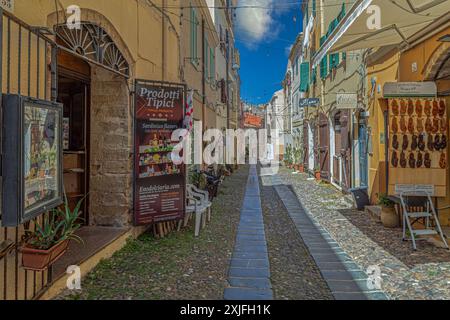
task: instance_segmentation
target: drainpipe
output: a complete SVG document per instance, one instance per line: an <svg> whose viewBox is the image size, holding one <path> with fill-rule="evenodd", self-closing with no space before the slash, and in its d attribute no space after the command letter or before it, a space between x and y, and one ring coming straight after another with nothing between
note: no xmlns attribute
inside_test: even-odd
<svg viewBox="0 0 450 320"><path fill-rule="evenodd" d="M166 57L165 53L166 49L166 44L165 40L166 40L165 34L166 22L166 17L162 12L162 79L163 83L165 81L166 63ZM166 6L166 0L163 0L162 3L163 8L167 7Z"/></svg>
<svg viewBox="0 0 450 320"><path fill-rule="evenodd" d="M205 61L206 60L205 53L205 21L206 20L202 19L202 58L202 109L203 134L206 130L206 126L205 124L206 116L205 118L206 112L206 79L205 70L206 66Z"/></svg>
<svg viewBox="0 0 450 320"><path fill-rule="evenodd" d="M230 115L231 113L230 114L229 91L229 33L227 28L226 33L226 85L226 89L227 117L227 129L231 129Z"/></svg>

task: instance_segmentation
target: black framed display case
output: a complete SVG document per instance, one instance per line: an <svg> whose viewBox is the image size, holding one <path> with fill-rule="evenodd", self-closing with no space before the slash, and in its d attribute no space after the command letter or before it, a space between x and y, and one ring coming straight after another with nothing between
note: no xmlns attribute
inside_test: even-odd
<svg viewBox="0 0 450 320"><path fill-rule="evenodd" d="M6 227L13 227L24 223L62 204L63 198L63 110L62 104L15 95L3 95L2 126L2 225Z"/></svg>

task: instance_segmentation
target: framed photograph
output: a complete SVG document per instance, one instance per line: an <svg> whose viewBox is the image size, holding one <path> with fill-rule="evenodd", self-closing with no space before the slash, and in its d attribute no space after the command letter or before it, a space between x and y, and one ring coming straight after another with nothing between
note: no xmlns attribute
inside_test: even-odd
<svg viewBox="0 0 450 320"><path fill-rule="evenodd" d="M4 95L3 100L3 158L2 173L3 177L2 200L2 225L9 227L17 226L30 220L41 214L58 206L63 203L63 165L62 161L63 149L63 108L61 104L14 95Z"/></svg>

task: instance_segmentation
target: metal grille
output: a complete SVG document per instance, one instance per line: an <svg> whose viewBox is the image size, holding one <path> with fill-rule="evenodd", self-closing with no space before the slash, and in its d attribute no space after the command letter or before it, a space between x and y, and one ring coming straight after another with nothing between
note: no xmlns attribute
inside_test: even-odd
<svg viewBox="0 0 450 320"><path fill-rule="evenodd" d="M55 101L57 92L56 83L56 65L57 48L55 43L49 39L38 29L29 26L12 15L0 9L0 54L2 58L0 65L0 79L3 94L18 94L35 98ZM0 300L23 300L34 299L40 296L51 281L51 269L44 272L25 271L21 266L21 255L18 250L23 242L26 230L32 230L36 228L36 222L42 223L44 215L35 220L16 228L0 228L0 251L0 273Z"/></svg>

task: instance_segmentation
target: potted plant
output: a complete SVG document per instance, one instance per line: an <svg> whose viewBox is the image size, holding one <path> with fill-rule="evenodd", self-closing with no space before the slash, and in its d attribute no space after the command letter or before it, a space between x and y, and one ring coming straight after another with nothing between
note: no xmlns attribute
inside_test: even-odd
<svg viewBox="0 0 450 320"><path fill-rule="evenodd" d="M321 174L320 167L318 166L316 166L314 171L315 177L316 180L319 181L321 180Z"/></svg>
<svg viewBox="0 0 450 320"><path fill-rule="evenodd" d="M296 151L296 155L297 171L301 173L304 173L304 165L302 164L303 154L303 149L299 148L297 148Z"/></svg>
<svg viewBox="0 0 450 320"><path fill-rule="evenodd" d="M399 225L399 218L396 212L395 207L395 203L390 200L387 195L380 195L379 198L378 204L382 207L381 216L381 221L384 227L389 228L397 228Z"/></svg>
<svg viewBox="0 0 450 320"><path fill-rule="evenodd" d="M25 244L20 250L22 254L22 264L24 269L36 271L44 271L64 254L67 250L70 240L74 240L81 243L83 240L74 233L81 227L80 220L80 209L83 202L84 198L78 202L74 210L71 210L66 195L63 209L59 208L52 210L50 214L45 217L42 224L37 224L34 232L26 232L26 238L28 239Z"/></svg>
<svg viewBox="0 0 450 320"><path fill-rule="evenodd" d="M285 165L290 169L292 169L292 147L290 146L289 145L286 149L285 161Z"/></svg>

